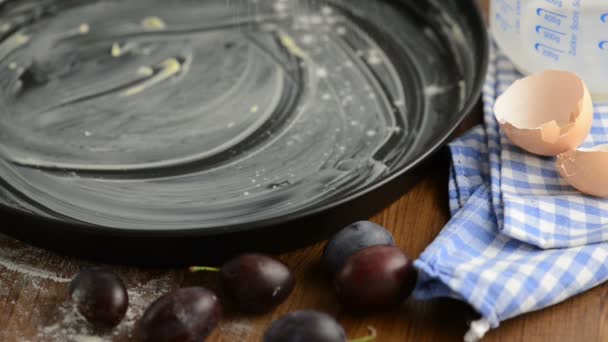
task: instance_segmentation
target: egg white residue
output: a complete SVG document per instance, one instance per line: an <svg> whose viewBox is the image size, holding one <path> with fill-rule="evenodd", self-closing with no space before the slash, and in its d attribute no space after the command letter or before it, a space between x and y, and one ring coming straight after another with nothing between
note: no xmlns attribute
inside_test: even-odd
<svg viewBox="0 0 608 342"><path fill-rule="evenodd" d="M412 157L413 141L425 131L429 136L438 132L434 127L463 102L464 82L454 76L455 61L424 57L446 55L447 44L439 44L440 35L425 35L419 21L407 21L386 2L373 0L311 2L302 0L257 1L253 9L249 0L224 1L150 0L111 1L99 0L68 6L65 2L24 0L35 12L9 6L0 14L0 28L9 27L0 40L0 178L13 188L0 188L1 203L47 216L60 216L105 226L139 229L189 228L272 218L317 204L333 202L338 192L355 192L380 179L407 156ZM366 20L383 21L392 18L386 32L367 31L346 9L363 9ZM405 44L403 35L395 35L394 30L420 32L406 39L420 48L395 57L385 44ZM437 96L416 98L424 90Z"/></svg>
<svg viewBox="0 0 608 342"><path fill-rule="evenodd" d="M11 56L0 61L1 100L5 105L0 111L0 148L0 177L14 185L19 193L32 199L27 209L51 215L58 214L83 221L110 226L149 229L179 222L179 227L193 227L206 220L242 220L253 215L267 217L329 197L342 184L355 184L358 188L384 175L388 169L377 153L395 133L390 128L403 121L404 109L395 111L391 101L403 98L401 80L380 46L330 3L312 7L303 1L258 2L255 13L234 11L247 6L245 2L135 0L126 2L94 1L85 6L62 7L59 3L48 4L46 20L24 26L0 42L0 55ZM358 51L369 51L369 67L356 55ZM253 183L249 180L262 168L266 172ZM10 20L10 9L2 19Z"/></svg>

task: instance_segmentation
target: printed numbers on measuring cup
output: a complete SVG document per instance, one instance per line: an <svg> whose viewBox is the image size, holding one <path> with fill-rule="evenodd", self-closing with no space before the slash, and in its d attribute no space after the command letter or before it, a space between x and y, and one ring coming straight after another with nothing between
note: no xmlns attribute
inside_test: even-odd
<svg viewBox="0 0 608 342"><path fill-rule="evenodd" d="M541 43L537 43L534 48L544 56L553 60L558 61L560 58L560 54L564 53L564 51L551 47Z"/></svg>
<svg viewBox="0 0 608 342"><path fill-rule="evenodd" d="M546 2L559 8L561 8L563 7L563 3L562 0L545 0Z"/></svg>
<svg viewBox="0 0 608 342"><path fill-rule="evenodd" d="M543 18L546 22L559 26L561 25L563 20L567 18L567 16L562 14L558 13L542 8L537 8L536 12L538 16Z"/></svg>
<svg viewBox="0 0 608 342"><path fill-rule="evenodd" d="M536 13L542 20L541 24L535 26L535 30L539 37L539 41L533 46L542 56L555 61L559 61L560 57L565 51L556 48L566 39L566 32L563 32L562 24L565 23L568 17L567 15L543 8L537 8Z"/></svg>
<svg viewBox="0 0 608 342"><path fill-rule="evenodd" d="M545 27L541 25L537 25L535 29L537 33L541 35L541 37L545 39L553 42L557 44L561 43L562 37L566 35L564 32L562 32Z"/></svg>

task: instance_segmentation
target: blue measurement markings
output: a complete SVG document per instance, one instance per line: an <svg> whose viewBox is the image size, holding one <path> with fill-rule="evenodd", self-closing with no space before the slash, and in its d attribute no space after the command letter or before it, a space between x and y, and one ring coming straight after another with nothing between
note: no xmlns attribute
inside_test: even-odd
<svg viewBox="0 0 608 342"><path fill-rule="evenodd" d="M560 54L564 54L564 51L541 43L536 43L535 45L535 49L544 56L553 60L558 61L560 58Z"/></svg>
<svg viewBox="0 0 608 342"><path fill-rule="evenodd" d="M536 28L536 32L546 39L557 44L561 44L562 37L566 35L564 32L562 32L555 30L551 29L541 25L537 25Z"/></svg>
<svg viewBox="0 0 608 342"><path fill-rule="evenodd" d="M562 24L563 20L567 18L567 16L563 14L558 13L542 8L538 8L536 11L537 15L543 18L548 22L553 24L557 26L559 26Z"/></svg>
<svg viewBox="0 0 608 342"><path fill-rule="evenodd" d="M601 50L605 50L608 51L608 40L603 40L605 41L600 41L598 45ZM600 16L600 20L604 23L608 23L608 13L605 13Z"/></svg>

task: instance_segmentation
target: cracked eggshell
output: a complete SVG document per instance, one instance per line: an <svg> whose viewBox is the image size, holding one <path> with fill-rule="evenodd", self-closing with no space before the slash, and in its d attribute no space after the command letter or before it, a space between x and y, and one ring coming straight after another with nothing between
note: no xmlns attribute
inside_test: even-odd
<svg viewBox="0 0 608 342"><path fill-rule="evenodd" d="M583 193L597 197L608 198L608 145L602 145L587 149L571 150L558 155L557 160L557 170L567 183Z"/></svg>
<svg viewBox="0 0 608 342"><path fill-rule="evenodd" d="M588 135L591 129L593 118L593 106L591 96L584 82L575 74L564 71L549 70L544 72L532 75L517 81L498 98L494 107L494 113L505 134L514 144L531 153L546 156L553 156L566 151L574 149L581 145Z"/></svg>

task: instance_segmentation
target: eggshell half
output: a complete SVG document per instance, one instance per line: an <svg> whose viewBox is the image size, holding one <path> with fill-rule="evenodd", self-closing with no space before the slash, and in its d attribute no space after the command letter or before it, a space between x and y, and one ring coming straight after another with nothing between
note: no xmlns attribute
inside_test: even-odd
<svg viewBox="0 0 608 342"><path fill-rule="evenodd" d="M517 81L498 98L494 107L494 113L506 136L516 145L529 152L545 156L553 156L566 151L574 149L581 145L590 132L593 120L593 106L590 94L584 82L575 74L564 71L549 70L544 72L532 75Z"/></svg>
<svg viewBox="0 0 608 342"><path fill-rule="evenodd" d="M566 182L583 193L598 197L608 198L608 145L602 145L589 149L570 150L557 156L557 170Z"/></svg>

